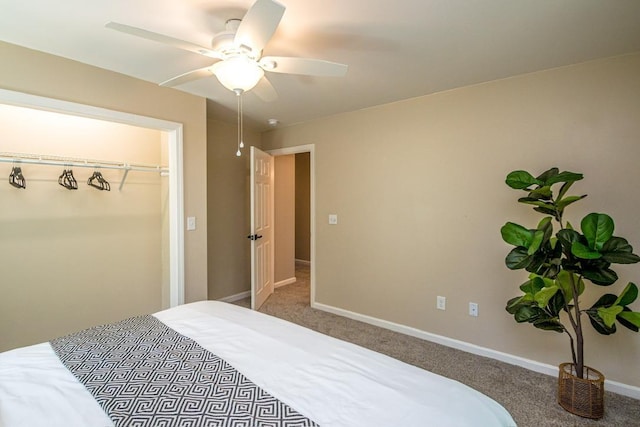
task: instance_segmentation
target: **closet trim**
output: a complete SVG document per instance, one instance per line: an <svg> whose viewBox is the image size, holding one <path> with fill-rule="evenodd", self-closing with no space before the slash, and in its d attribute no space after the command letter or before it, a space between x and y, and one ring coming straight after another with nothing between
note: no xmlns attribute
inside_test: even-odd
<svg viewBox="0 0 640 427"><path fill-rule="evenodd" d="M16 106L68 114L83 117L148 128L166 132L168 142L169 184L169 306L173 307L184 303L184 198L183 175L183 125L179 123L76 103L7 90L0 89L0 103Z"/></svg>

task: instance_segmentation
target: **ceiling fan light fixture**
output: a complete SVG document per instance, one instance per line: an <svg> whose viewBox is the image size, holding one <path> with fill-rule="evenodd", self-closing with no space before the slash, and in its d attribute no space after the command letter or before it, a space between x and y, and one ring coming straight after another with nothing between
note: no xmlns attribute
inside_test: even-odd
<svg viewBox="0 0 640 427"><path fill-rule="evenodd" d="M216 63L211 69L223 86L232 91L241 90L244 92L248 91L255 87L260 80L264 75L264 71L256 62L245 56L239 55Z"/></svg>

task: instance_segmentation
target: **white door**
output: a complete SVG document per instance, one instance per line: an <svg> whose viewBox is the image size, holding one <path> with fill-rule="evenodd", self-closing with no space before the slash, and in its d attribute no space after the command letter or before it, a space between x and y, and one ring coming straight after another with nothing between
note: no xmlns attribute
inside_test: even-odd
<svg viewBox="0 0 640 427"><path fill-rule="evenodd" d="M274 290L273 228L274 212L273 194L274 172L274 162L272 156L252 146L250 150L251 185L251 233L249 237L251 241L251 261L252 265L251 278L251 309L258 310Z"/></svg>

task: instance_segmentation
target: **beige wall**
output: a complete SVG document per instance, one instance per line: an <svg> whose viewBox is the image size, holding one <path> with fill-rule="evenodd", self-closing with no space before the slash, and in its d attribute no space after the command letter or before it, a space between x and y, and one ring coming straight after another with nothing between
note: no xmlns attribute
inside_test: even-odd
<svg viewBox="0 0 640 427"><path fill-rule="evenodd" d="M204 220L207 216L206 187L206 110L205 99L105 70L51 55L42 53L5 43L0 43L0 56L2 63L0 70L0 88L150 117L176 122L183 124L184 148L184 203L186 216L195 216L203 220L198 222L198 230L185 233L185 300L188 302L207 298L207 224Z"/></svg>
<svg viewBox="0 0 640 427"><path fill-rule="evenodd" d="M163 249L162 234L163 200L168 189L159 173L129 172L122 191L117 191L125 171L98 169L110 184L112 191L99 191L86 184L95 169L72 167L79 189L71 191L58 185L58 177L66 167L19 163L28 186L25 190L19 190L6 183L0 185L0 199L4 201L0 214L0 258L3 264L0 333L0 351L43 341L86 327L133 315L158 311L163 307L162 294L169 284L163 280L163 265L168 263ZM161 132L132 126L0 104L1 151L155 165L160 165L163 149ZM0 163L0 174L9 177L13 163Z"/></svg>
<svg viewBox="0 0 640 427"><path fill-rule="evenodd" d="M249 146L260 146L260 135L248 129L244 129L245 148L241 157L236 157L237 137L237 125L213 119L208 119L207 176L208 224L208 299L220 299L236 295L248 291L250 287L250 241L246 238L250 234L249 165Z"/></svg>
<svg viewBox="0 0 640 427"><path fill-rule="evenodd" d="M640 178L640 53L516 77L322 119L265 133L262 141L265 149L315 143L316 175L316 301L503 352L554 365L570 359L567 337L517 324L503 309L508 299L519 294L518 287L525 279L525 272L507 270L503 261L510 248L501 239L499 229L508 220L535 225L540 216L515 200L521 195L504 185L505 174L517 168L541 172L552 166L585 173L585 180L573 186L575 192L590 194L582 203L567 211L567 219L577 223L588 211L607 211L617 222L617 234L627 237L640 252L640 193L636 188ZM624 328L611 337L600 336L587 326L585 353L587 364L601 370L609 379L640 387L637 364L640 353L640 336ZM640 266L618 268L621 279L611 291L619 292L628 280L640 280ZM447 296L447 311L435 310L436 295ZM469 301L479 303L479 318L466 315ZM339 214L338 226L327 225L328 213ZM584 295L585 303L593 302L595 295Z"/></svg>
<svg viewBox="0 0 640 427"><path fill-rule="evenodd" d="M299 153L295 154L295 258L298 260L311 261L310 252L310 153L306 153Z"/></svg>
<svg viewBox="0 0 640 427"><path fill-rule="evenodd" d="M295 218L296 214L295 207L295 155L284 155L274 157L275 182L274 187L274 283L284 282L295 278Z"/></svg>

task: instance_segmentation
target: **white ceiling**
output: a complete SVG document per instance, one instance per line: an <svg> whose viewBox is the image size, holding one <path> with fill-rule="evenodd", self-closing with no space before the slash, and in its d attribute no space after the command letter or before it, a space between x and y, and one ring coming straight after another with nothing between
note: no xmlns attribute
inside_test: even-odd
<svg viewBox="0 0 640 427"><path fill-rule="evenodd" d="M312 77L267 73L280 97L274 102L267 104L249 92L243 99L247 123L259 129L267 128L267 119L276 118L284 125L521 74L612 56L640 51L640 0L279 0L287 9L274 36L263 51L265 55L296 56L324 59L350 65L346 77ZM209 58L104 28L106 22L115 21L207 46L213 34L224 29L224 22L231 18L241 18L254 0L0 0L0 40L53 54L157 83L211 63ZM178 89L210 99L210 112L222 118L235 119L236 96L221 86L214 76L182 85Z"/></svg>

